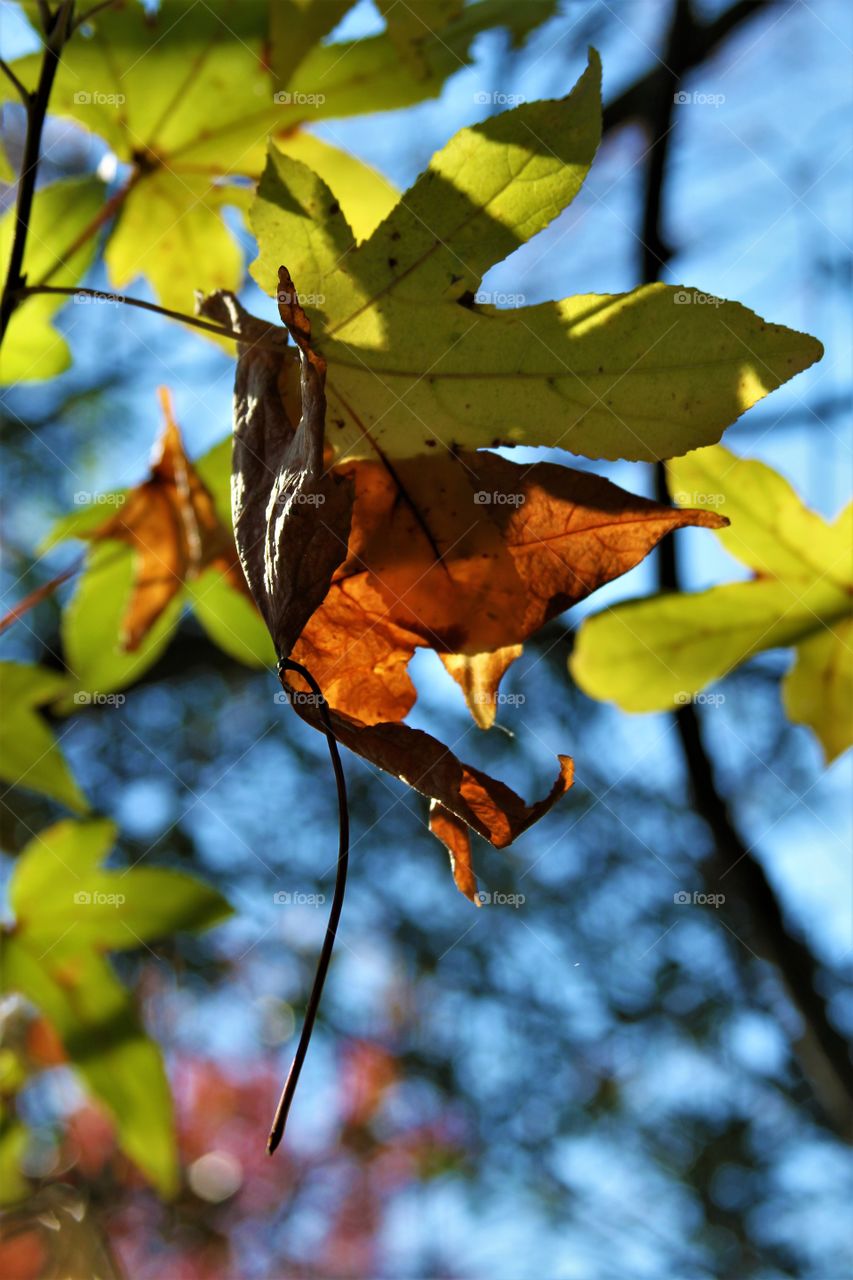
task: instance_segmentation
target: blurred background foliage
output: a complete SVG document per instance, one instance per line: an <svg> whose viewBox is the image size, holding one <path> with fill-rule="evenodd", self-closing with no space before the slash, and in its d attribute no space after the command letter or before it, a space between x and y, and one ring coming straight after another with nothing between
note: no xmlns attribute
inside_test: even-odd
<svg viewBox="0 0 853 1280"><path fill-rule="evenodd" d="M264 1151L265 1130L304 1005L328 908L303 899L328 894L336 836L326 745L277 701L274 675L234 662L187 611L163 653L116 705L88 705L51 725L92 809L118 824L113 864L188 872L223 894L234 914L205 933L169 932L113 957L147 1030L162 1048L174 1099L181 1190L163 1201L119 1148L115 1125L68 1068L52 1025L17 997L4 999L4 1102L16 1119L0 1146L7 1209L4 1276L387 1278L492 1277L838 1279L849 1270L849 1156L810 1067L814 1031L788 997L775 967L757 958L761 904L734 903L693 802L672 716L631 717L585 699L565 668L579 615L654 588L654 565L647 563L532 641L509 678L498 730L484 736L426 654L414 662L421 696L413 719L531 796L547 785L556 751L574 754L579 780L564 802L508 851L477 850L482 888L524 900L475 912L453 888L442 851L425 830L423 802L351 757L347 762L355 834L348 902L323 1008L284 1149L270 1162ZM834 516L849 487L851 165L844 113L850 86L851 13L841 0L729 5L709 0L692 8L709 29L731 12L719 42L684 77L682 89L724 99L676 106L662 198L669 280L730 297L825 342L826 359L752 411L726 435L733 451L769 461L825 516ZM475 36L471 67L454 67L439 97L377 114L320 120L308 133L353 153L405 188L454 129L501 108L503 95L557 96L575 81L593 42L604 64L605 140L586 185L571 209L484 282L533 302L570 293L629 289L643 276L642 199L651 137L624 103L666 60L672 5L561 1L519 50L496 30ZM58 315L75 363L56 380L2 392L4 610L77 560L79 543L36 553L51 525L75 506L75 496L139 483L159 421L155 388L168 383L191 457L215 447L228 432L233 362L213 343L158 318L114 306L68 306ZM722 698L699 709L720 792L781 907L784 936L806 940L826 1017L837 1033L850 1032L849 759L824 770L815 740L783 718L778 685L791 657L778 651L757 658L717 686ZM75 591L69 581L3 637L2 657L62 671L61 609ZM68 121L50 121L42 180L114 178L101 144ZM40 794L14 787L3 794L0 833L10 879L20 851L66 811ZM706 532L678 533L684 585L703 587L742 573ZM357 38L383 30L379 8L359 2L331 39ZM4 57L18 57L36 45L11 4L3 5ZM648 467L595 465L634 492L653 492ZM13 168L21 161L22 113L7 105L2 134ZM254 254L237 210L225 210L247 263ZM683 894L729 894L723 906L678 903ZM246 305L271 317L270 301L247 284ZM85 283L108 286L101 256Z"/></svg>

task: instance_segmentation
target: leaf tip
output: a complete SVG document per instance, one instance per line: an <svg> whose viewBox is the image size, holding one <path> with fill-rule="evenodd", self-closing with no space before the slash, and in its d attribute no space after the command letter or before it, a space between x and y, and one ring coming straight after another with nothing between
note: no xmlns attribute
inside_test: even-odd
<svg viewBox="0 0 853 1280"><path fill-rule="evenodd" d="M702 527L715 530L728 527L731 523L729 518L714 510L701 508L692 508L688 509L682 508L685 513L689 512L692 518L691 522L697 527Z"/></svg>

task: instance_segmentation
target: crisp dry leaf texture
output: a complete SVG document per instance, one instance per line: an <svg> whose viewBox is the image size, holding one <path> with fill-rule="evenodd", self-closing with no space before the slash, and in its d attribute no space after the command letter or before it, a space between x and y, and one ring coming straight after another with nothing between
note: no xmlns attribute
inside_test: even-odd
<svg viewBox="0 0 853 1280"><path fill-rule="evenodd" d="M278 385L285 367L284 332L250 317L232 295L220 293L200 304L205 316L224 319L233 330L245 336L239 345L236 381L232 498L234 533L243 569L258 608L266 622L279 657L287 657L306 622L327 593L333 573L346 554L352 507L352 481L329 471L324 464L325 365L311 347L310 322L298 302L294 285L285 268L280 269L279 313L299 352L301 412L297 426L293 427Z"/></svg>
<svg viewBox="0 0 853 1280"><path fill-rule="evenodd" d="M559 772L551 791L541 800L529 805L504 783L459 760L447 746L429 734L401 723L368 724L332 709L331 720L336 739L367 760L401 780L430 799L432 807L431 828L448 849L456 885L470 900L476 902L477 885L471 862L469 827L498 848L505 847L547 812L573 783L573 764L569 756L558 756ZM319 728L322 719L312 700L295 697L294 706L303 719Z"/></svg>
<svg viewBox="0 0 853 1280"><path fill-rule="evenodd" d="M336 734L343 743L431 798L433 831L448 845L458 886L472 900L476 894L468 827L501 847L543 814L571 783L571 761L562 756L558 783L546 799L530 807L505 785L462 763L436 739L401 723L416 699L407 666L417 647L434 648L463 690L478 725L492 724L499 682L527 638L555 616L638 563L668 531L687 525L718 527L727 521L713 512L671 508L629 494L599 477L548 463L521 466L493 453L443 449L426 457L389 457L338 464L324 448L326 360L316 351L308 313L286 268L278 268L278 310L297 351L295 358L281 331L249 315L232 295L221 292L200 302L200 312L241 334L236 385L232 502L235 536L247 579L281 658L291 655L317 679L331 710ZM301 715L319 727L321 719L298 675L289 680ZM293 428L294 400L299 401L299 423ZM299 367L299 394L294 393L293 373Z"/></svg>
<svg viewBox="0 0 853 1280"><path fill-rule="evenodd" d="M356 463L345 469L353 475L356 496L348 552L325 599L302 632L293 655L310 668L332 706L367 723L404 718L416 697L405 667L417 647L430 647L446 657L446 667L467 693L476 720L492 704L500 680L525 640L552 618L635 565L670 531L690 524L716 528L726 521L714 512L672 508L630 494L598 476L549 463L519 465L493 453L481 452L388 463Z"/></svg>

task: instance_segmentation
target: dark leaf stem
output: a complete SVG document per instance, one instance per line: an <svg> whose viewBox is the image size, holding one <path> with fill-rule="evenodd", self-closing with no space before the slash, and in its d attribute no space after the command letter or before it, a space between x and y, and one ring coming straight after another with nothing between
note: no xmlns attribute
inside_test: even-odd
<svg viewBox="0 0 853 1280"><path fill-rule="evenodd" d="M280 659L278 669L283 688L286 684L285 672L292 672L300 676L308 685L316 699L331 758L337 790L339 825L339 845L333 902L297 1048L280 1097L267 1143L267 1151L271 1156L281 1141L290 1109L307 1052L335 942L344 902L349 854L349 817L345 777L337 740L335 736L327 703L317 682L305 667L291 659Z"/></svg>
<svg viewBox="0 0 853 1280"><path fill-rule="evenodd" d="M124 305L154 313L204 331L239 342L246 343L245 335L195 316L140 299L86 287L39 285L23 286L18 292L19 299L39 295L52 295L70 297L85 297L97 301ZM280 353L282 349L281 344L267 347L263 343L255 342L252 346L259 349L267 349Z"/></svg>

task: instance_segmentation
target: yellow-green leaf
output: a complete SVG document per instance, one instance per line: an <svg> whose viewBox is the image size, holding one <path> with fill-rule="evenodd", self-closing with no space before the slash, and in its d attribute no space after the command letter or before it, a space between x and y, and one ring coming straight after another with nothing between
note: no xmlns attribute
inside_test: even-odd
<svg viewBox="0 0 853 1280"><path fill-rule="evenodd" d="M277 151L299 161L320 177L337 199L356 239L360 241L367 238L396 205L399 195L395 187L372 167L354 156L303 130L284 137L276 143Z"/></svg>
<svg viewBox="0 0 853 1280"><path fill-rule="evenodd" d="M64 48L51 99L51 109L105 139L118 158L134 165L134 175L116 226L117 248L108 243L107 260L119 285L143 270L166 305L186 304L188 272L194 288L234 287L240 250L221 220L221 201L211 184L216 177L256 177L262 168L268 136L289 136L299 125L338 115L404 106L438 93L447 77L465 65L475 36L487 29L504 26L517 40L554 13L555 0L519 5L513 0L484 0L469 6L421 48L426 74L418 78L405 66L389 33L361 41L320 45L350 6L350 0L215 0L193 5L183 0L161 0L156 9L135 2L95 9L85 27ZM355 206L357 223L367 226L370 208L381 198L381 183L374 177ZM40 53L15 61L13 70L28 88L35 86L40 66ZM15 94L6 77L0 78L0 102ZM63 365L45 365L30 376L47 377ZM41 302L30 315L44 324L48 308ZM33 367L33 357L25 348L20 367ZM21 376L10 360L8 378Z"/></svg>
<svg viewBox="0 0 853 1280"><path fill-rule="evenodd" d="M113 285L120 289L142 274L148 279L163 304L176 310L192 313L194 290L239 289L243 275L243 254L221 216L226 205L246 206L249 195L248 189L235 184L213 183L205 176L178 174L160 169L132 189L124 203L115 230L106 244L105 259Z"/></svg>
<svg viewBox="0 0 853 1280"><path fill-rule="evenodd" d="M331 329L331 339L321 345L329 364L327 391L332 443L343 457L375 456L373 442L391 456L410 456L438 446L468 448L509 444L548 445L594 458L653 461L714 441L750 406L820 357L823 348L813 338L766 322L734 301L717 308L683 308L673 304L681 291L658 283L625 295L577 297L534 307L502 310L489 305L468 308L446 300L427 306L385 293Z"/></svg>
<svg viewBox="0 0 853 1280"><path fill-rule="evenodd" d="M470 64L473 41L484 31L498 28L508 33L514 47L518 47L531 33L558 12L556 0L479 0L463 7L457 18L436 31L434 27L419 47L419 74L413 74L411 65L401 55L391 31L357 41L315 45L288 82L290 102L285 109L295 115L293 122L399 109L438 95L448 77Z"/></svg>
<svg viewBox="0 0 853 1280"><path fill-rule="evenodd" d="M178 1166L171 1098L160 1051L141 1029L127 991L119 983L105 958L93 951L81 951L55 969L41 953L29 947L24 935L0 936L3 988L21 993L44 1014L55 1027L72 1062L90 1091L108 1107L114 1118L121 1147L162 1195L169 1198L178 1191Z"/></svg>
<svg viewBox="0 0 853 1280"><path fill-rule="evenodd" d="M0 703L3 709L3 730L0 736L0 778L13 786L20 786L40 792L78 812L85 812L89 806L69 769L57 740L37 709L54 701L70 689L70 681L65 675L39 667L4 661L0 666Z"/></svg>
<svg viewBox="0 0 853 1280"><path fill-rule="evenodd" d="M101 866L117 835L114 823L101 819L86 822L65 821L54 825L29 843L17 861L9 890L9 898L18 926L34 948L49 949L55 960L90 946L103 950L131 949L178 931L206 929L231 913L227 903L217 891L181 872L147 866L108 870Z"/></svg>
<svg viewBox="0 0 853 1280"><path fill-rule="evenodd" d="M304 307L334 311L347 306L352 294L352 286L346 277L335 273L335 267L355 248L355 239L339 201L324 181L309 167L285 154L277 146L271 145L266 167L249 214L250 225L258 241L259 255L250 269L256 281L268 293L274 294L278 287L278 273L284 254Z"/></svg>
<svg viewBox="0 0 853 1280"><path fill-rule="evenodd" d="M805 580L826 574L844 590L849 577L849 563L843 562L845 546L849 547L853 528L834 527L802 503L791 484L781 474L757 460L740 458L721 446L698 450L670 461L667 468L673 499L679 505L711 508L730 518L731 524L716 534L731 555L760 575Z"/></svg>
<svg viewBox="0 0 853 1280"><path fill-rule="evenodd" d="M140 1026L130 995L119 982L102 953L106 949L135 947L178 929L203 929L228 915L230 909L219 893L181 873L153 868L103 870L102 863L115 838L115 825L105 820L61 822L35 836L18 857L9 886L9 900L16 917L11 931L0 935L2 988L22 994L40 1010L57 1030L72 1063L92 1093L112 1111L121 1147L165 1197L178 1190L177 1157L171 1099L160 1050Z"/></svg>
<svg viewBox="0 0 853 1280"><path fill-rule="evenodd" d="M29 1134L23 1124L12 1116L7 1114L0 1117L0 1205L7 1206L25 1199L30 1191L30 1184L20 1171L21 1162L29 1144Z"/></svg>
<svg viewBox="0 0 853 1280"><path fill-rule="evenodd" d="M385 18L389 38L402 59L418 79L429 75L429 63L423 52L424 47L441 34L452 20L458 19L464 9L464 0L405 0L405 4L397 0L377 0L377 6Z"/></svg>
<svg viewBox="0 0 853 1280"><path fill-rule="evenodd" d="M326 333L344 343L362 340L383 325L385 299L430 304L444 298L456 299L477 287L484 272L549 223L575 197L590 166L600 138L600 63L593 53L588 68L567 99L527 104L457 133L364 245L352 253L352 231L326 184L273 150L250 218L260 244L260 264L252 272L269 293L276 291L278 266L283 260L301 291L331 294L317 310L324 312ZM398 359L413 357L413 338L395 343ZM443 313L429 329L440 331ZM319 229L304 225L322 219ZM458 320L473 318L462 310Z"/></svg>
<svg viewBox="0 0 853 1280"><path fill-rule="evenodd" d="M333 30L353 6L356 0L276 0L270 6L269 20L270 44L270 61L277 89L284 89L296 69L314 45Z"/></svg>
<svg viewBox="0 0 853 1280"><path fill-rule="evenodd" d="M92 699L109 696L133 682L156 661L165 649L178 622L183 602L180 594L170 603L135 651L127 652L120 647L121 624L132 588L134 571L133 552L129 546L112 542L102 542L95 545L87 555L86 566L62 617L63 653L72 678L73 698L66 699L62 709L69 710Z"/></svg>
<svg viewBox="0 0 853 1280"><path fill-rule="evenodd" d="M187 599L196 617L215 644L237 661L258 669L275 667L276 655L268 630L259 613L247 596L234 589L224 576L215 570L209 570L187 585Z"/></svg>
<svg viewBox="0 0 853 1280"><path fill-rule="evenodd" d="M498 307L480 288L483 273L549 224L574 198L593 159L600 132L599 63L593 51L586 71L567 99L523 105L456 134L365 243L357 245L337 198L319 176L273 146L250 216L261 252L251 271L263 288L274 294L279 264L289 267L328 367L328 437L338 459L415 456L440 446L453 449L516 444L556 446L593 457L658 460L713 441L753 403L821 356L821 345L813 338L764 321L745 307L658 283L615 297L589 295L533 306Z"/></svg>
<svg viewBox="0 0 853 1280"><path fill-rule="evenodd" d="M673 710L756 653L773 648L796 646L796 662L784 682L783 693L788 716L815 729L829 761L851 744L853 701L853 506L831 524L806 507L789 483L764 463L739 458L719 445L668 463L671 488L679 504L710 508L729 517L731 526L714 532L729 552L755 572L753 580L718 586L700 593L665 595L624 603L583 622L569 666L576 681L590 696L613 701L627 711Z"/></svg>
<svg viewBox="0 0 853 1280"><path fill-rule="evenodd" d="M5 147L1 139L0 142L0 182L12 185L16 179L16 175L13 169ZM2 110L0 110L0 119L2 116Z"/></svg>
<svg viewBox="0 0 853 1280"><path fill-rule="evenodd" d="M94 236L70 254L66 252L98 215L104 200L104 185L93 177L58 182L38 191L35 198L24 264L29 281L34 284L56 267L51 279L53 285L69 286L78 283L94 257L96 242ZM70 365L71 357L67 343L50 322L55 314L66 302L66 298L37 295L24 300L11 319L0 356L0 383L10 383L50 378L60 373ZM11 206L0 221L0 275L5 278L16 222L15 208ZM66 312L76 321L80 314Z"/></svg>
<svg viewBox="0 0 853 1280"><path fill-rule="evenodd" d="M768 580L719 586L702 593L665 595L627 602L583 620L569 665L574 679L589 696L617 703L624 710L634 712L674 710L759 651L792 645L813 632L821 617L831 620L840 616L840 606L834 588L824 583L793 587L782 581Z"/></svg>
<svg viewBox="0 0 853 1280"><path fill-rule="evenodd" d="M783 683L783 699L787 714L795 722L806 724L814 731L821 743L828 764L853 744L853 619L848 617L829 627L815 632L796 647L794 664Z"/></svg>
<svg viewBox="0 0 853 1280"><path fill-rule="evenodd" d="M246 172L235 167L248 147L264 135L263 120L275 118L271 79L259 54L267 32L268 0L215 0L202 4L187 4L185 0L162 0L154 12L135 2L106 8L91 17L88 36L75 35L64 50L52 92L51 111L69 117L106 140L120 158L129 161L143 156L145 168L156 167L164 158L174 173L218 138L221 172ZM40 64L40 53L15 61L14 70L29 88L35 84Z"/></svg>

